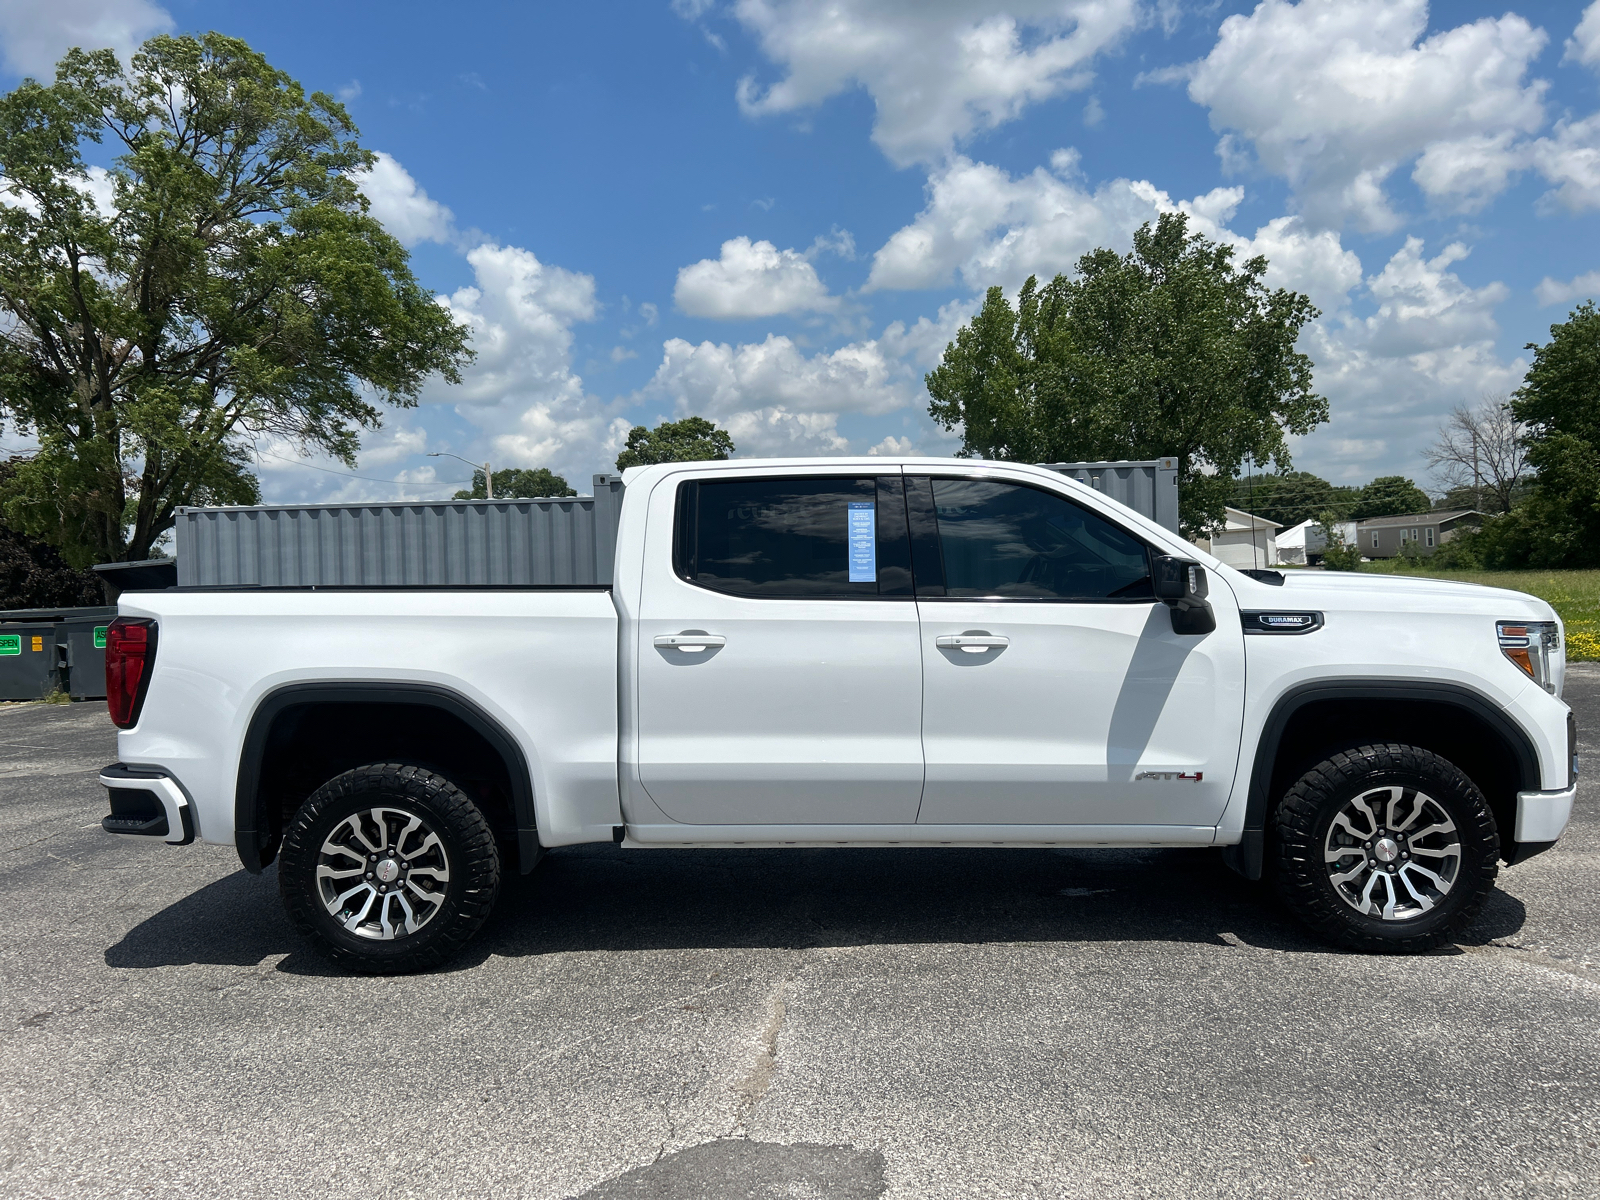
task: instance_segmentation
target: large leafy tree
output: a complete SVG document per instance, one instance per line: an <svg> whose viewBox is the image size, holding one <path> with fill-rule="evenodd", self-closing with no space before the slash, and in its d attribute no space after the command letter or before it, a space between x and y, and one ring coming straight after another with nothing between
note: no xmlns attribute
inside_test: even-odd
<svg viewBox="0 0 1600 1200"><path fill-rule="evenodd" d="M1237 482L1232 504L1236 507L1277 523L1287 528L1308 520L1321 520L1326 514L1334 514L1335 519L1343 519L1356 502L1359 489L1335 485L1311 473L1292 470L1274 474L1248 475Z"/></svg>
<svg viewBox="0 0 1600 1200"><path fill-rule="evenodd" d="M1042 288L1030 277L1012 308L998 286L989 290L982 309L947 348L942 363L926 378L933 417L946 428L961 430L963 455L1027 461L1178 458L1182 524L1192 534L1219 527L1244 459L1289 467L1285 434L1305 434L1329 417L1326 400L1312 391L1312 360L1295 349L1300 330L1319 313L1304 294L1265 286L1266 258L1234 264L1232 249L1188 231L1185 215L1168 213L1137 231L1130 254L1098 249L1080 258L1075 277L1058 276Z"/></svg>
<svg viewBox="0 0 1600 1200"><path fill-rule="evenodd" d="M8 527L0 518L0 610L94 605L105 604L106 592L93 572L75 569L67 564L53 546ZM16 460L0 463L0 485L16 470Z"/></svg>
<svg viewBox="0 0 1600 1200"><path fill-rule="evenodd" d="M1575 308L1565 322L1552 326L1550 342L1526 346L1535 353L1522 386L1514 393L1509 406L1513 416L1527 426L1527 460L1537 473L1531 495L1484 529L1485 556L1493 566L1600 567L1600 312L1591 300Z"/></svg>
<svg viewBox="0 0 1600 1200"><path fill-rule="evenodd" d="M643 426L633 427L616 462L617 470L666 462L717 460L727 460L735 449L731 436L707 419L697 416L692 416L676 421L662 421L652 430Z"/></svg>
<svg viewBox="0 0 1600 1200"><path fill-rule="evenodd" d="M576 492L563 477L545 468L530 469L509 468L493 472L493 492L495 498L536 498L576 496ZM486 477L482 469L474 472L472 489L454 492L454 499L487 499Z"/></svg>
<svg viewBox="0 0 1600 1200"><path fill-rule="evenodd" d="M373 162L341 105L321 92L311 94L240 40L215 35L152 38L125 68L110 51L68 53L50 85L30 80L0 99L0 169L6 194L0 207L0 416L39 439L40 452L16 470L2 497L10 523L58 545L72 563L146 558L180 505L257 500L250 448L257 437L274 434L354 464L360 430L380 424L380 404L412 405L430 373L454 382L469 355L465 331L417 285L403 247L372 218L352 176ZM110 146L109 169L89 166L84 153L96 143Z"/></svg>
<svg viewBox="0 0 1600 1200"><path fill-rule="evenodd" d="M1377 477L1360 490L1350 514L1350 518L1358 520L1377 517L1429 512L1432 508L1432 501L1411 479L1401 476Z"/></svg>

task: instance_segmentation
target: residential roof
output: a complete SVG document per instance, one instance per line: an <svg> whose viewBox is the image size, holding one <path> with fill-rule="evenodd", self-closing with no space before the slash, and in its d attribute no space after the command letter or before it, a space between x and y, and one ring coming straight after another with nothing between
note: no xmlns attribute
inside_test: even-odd
<svg viewBox="0 0 1600 1200"><path fill-rule="evenodd" d="M1356 523L1363 529L1376 527L1405 526L1446 523L1467 516L1476 516L1481 517L1486 515L1476 510L1444 510L1421 513L1396 515L1363 519Z"/></svg>
<svg viewBox="0 0 1600 1200"><path fill-rule="evenodd" d="M1228 506L1225 510L1229 526L1233 527L1236 521L1241 530L1275 529L1282 528L1280 524L1235 508Z"/></svg>

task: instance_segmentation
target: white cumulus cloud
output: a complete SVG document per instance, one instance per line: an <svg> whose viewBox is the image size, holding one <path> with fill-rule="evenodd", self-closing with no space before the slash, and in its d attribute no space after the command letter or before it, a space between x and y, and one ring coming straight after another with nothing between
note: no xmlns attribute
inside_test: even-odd
<svg viewBox="0 0 1600 1200"><path fill-rule="evenodd" d="M763 342L734 345L706 341L697 345L674 337L663 344L663 360L640 399L670 399L679 415L695 414L709 417L728 430L741 454L772 455L840 454L848 451L850 442L837 431L837 420L842 413L882 414L917 403L920 394L917 377L875 340L852 343L833 351L807 356L787 337L770 335Z"/></svg>
<svg viewBox="0 0 1600 1200"><path fill-rule="evenodd" d="M478 360L466 371L460 388L439 383L426 391L424 399L455 404L463 415L485 431L495 459L512 465L549 466L578 483L614 458L630 426L584 389L582 378L572 369L572 326L597 316L594 277L545 264L527 249L484 243L465 254L476 281L441 300L455 318L470 329Z"/></svg>
<svg viewBox="0 0 1600 1200"><path fill-rule="evenodd" d="M1000 168L957 156L929 177L927 205L914 221L895 233L875 255L866 290L927 288L947 285L956 277L977 293L995 284L1014 291L1031 273L1047 279L1058 273L1072 273L1081 255L1101 245L1126 251L1138 226L1170 211L1188 214L1192 230L1236 246L1239 261L1261 253L1269 258L1268 284L1304 290L1323 309L1336 308L1362 275L1358 258L1341 247L1336 233L1310 230L1298 217L1280 217L1258 230L1254 239L1239 237L1226 228L1243 196L1243 188L1219 188L1188 200L1176 200L1147 181L1118 179L1090 191L1077 179L1075 154L1059 150L1052 158L1052 167L1014 178Z"/></svg>
<svg viewBox="0 0 1600 1200"><path fill-rule="evenodd" d="M425 241L448 244L455 235L453 214L448 207L432 199L399 162L380 150L371 169L355 173L354 180L371 205L371 213L389 233L408 248Z"/></svg>
<svg viewBox="0 0 1600 1200"><path fill-rule="evenodd" d="M1552 136L1540 138L1529 148L1532 160L1546 180L1556 186L1541 199L1541 207L1559 206L1575 213L1600 207L1600 112L1578 121L1563 120L1557 123Z"/></svg>
<svg viewBox="0 0 1600 1200"><path fill-rule="evenodd" d="M1190 69L1189 95L1210 110L1212 127L1225 135L1219 151L1235 164L1248 144L1261 168L1290 182L1305 218L1318 228L1352 223L1371 231L1392 231L1400 221L1384 188L1393 171L1416 160L1413 178L1431 200L1444 207L1470 211L1504 188L1521 161L1516 138L1536 131L1544 124L1544 81L1525 81L1526 72L1547 41L1544 33L1515 13L1461 25L1422 39L1429 25L1427 0L1263 0L1251 14L1227 17L1210 54Z"/></svg>
<svg viewBox="0 0 1600 1200"><path fill-rule="evenodd" d="M737 95L742 111L754 116L793 112L860 86L872 96L877 112L872 138L895 165L934 161L964 140L1016 118L1028 105L1089 86L1093 78L1090 63L1141 22L1138 0L1017 0L960 4L922 0L838 0L824 5L807 0L736 0L733 14L757 39L763 52L786 72L782 78L764 87L749 75L740 82Z"/></svg>
<svg viewBox="0 0 1600 1200"><path fill-rule="evenodd" d="M115 50L124 66L137 46L152 35L172 29L174 21L166 10L145 0L5 0L0 5L0 59L9 73L32 75L43 80L53 79L56 62L71 48Z"/></svg>
<svg viewBox="0 0 1600 1200"><path fill-rule="evenodd" d="M1600 269L1582 274L1568 281L1560 281L1547 276L1535 287L1535 295L1540 305L1545 307L1577 301L1600 299Z"/></svg>
<svg viewBox="0 0 1600 1200"><path fill-rule="evenodd" d="M1498 329L1493 310L1509 293L1498 281L1474 289L1449 268L1467 256L1467 247L1454 242L1429 259L1420 239L1409 238L1379 272L1365 280L1364 293L1377 307L1369 316L1346 313L1314 323L1302 338L1301 347L1316 363L1315 387L1330 399L1331 421L1295 448L1298 465L1342 482L1364 482L1378 474L1401 472L1415 477L1423 471L1420 449L1433 441L1441 416L1458 404L1478 402L1485 394L1508 392L1516 387L1526 367L1522 359L1504 362L1493 348Z"/></svg>
<svg viewBox="0 0 1600 1200"><path fill-rule="evenodd" d="M673 301L686 315L724 319L743 319L801 312L828 312L837 308L838 299L830 295L807 255L792 249L779 250L769 241L755 241L743 236L723 242L719 259L704 259L679 270Z"/></svg>
<svg viewBox="0 0 1600 1200"><path fill-rule="evenodd" d="M1565 43L1564 61L1574 61L1600 70L1600 0L1596 0L1585 9L1571 37Z"/></svg>

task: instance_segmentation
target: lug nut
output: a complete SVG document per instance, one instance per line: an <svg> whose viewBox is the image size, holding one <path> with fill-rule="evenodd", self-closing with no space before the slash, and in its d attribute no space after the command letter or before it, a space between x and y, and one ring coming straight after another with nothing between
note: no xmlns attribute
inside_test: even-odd
<svg viewBox="0 0 1600 1200"><path fill-rule="evenodd" d="M366 878L369 879L373 878L373 873L370 871L366 873Z"/></svg>

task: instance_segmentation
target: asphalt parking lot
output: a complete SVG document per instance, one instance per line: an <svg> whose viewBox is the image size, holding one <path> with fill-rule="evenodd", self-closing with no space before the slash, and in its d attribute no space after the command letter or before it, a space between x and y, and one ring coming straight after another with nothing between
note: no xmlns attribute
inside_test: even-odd
<svg viewBox="0 0 1600 1200"><path fill-rule="evenodd" d="M1363 958L1319 946L1208 851L623 851L607 846L558 852L509 889L472 953L442 973L394 980L337 976L297 941L280 912L273 873L252 878L225 847L172 848L103 834L97 772L116 752L102 706L0 705L0 992L0 1194L23 1197L124 1196L711 1197L1534 1196L1600 1193L1600 788L1584 784L1573 826L1555 851L1508 871L1462 947L1415 959ZM1592 762L1600 720L1600 667L1575 666L1567 684Z"/></svg>

